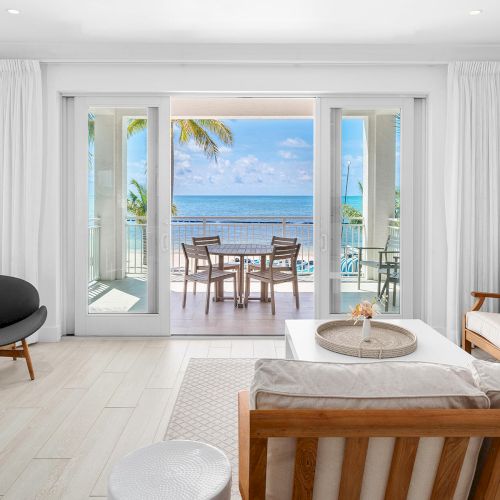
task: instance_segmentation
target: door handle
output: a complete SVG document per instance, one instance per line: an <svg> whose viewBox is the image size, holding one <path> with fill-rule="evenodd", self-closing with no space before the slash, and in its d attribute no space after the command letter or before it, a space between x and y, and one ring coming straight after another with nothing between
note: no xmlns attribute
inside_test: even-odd
<svg viewBox="0 0 500 500"><path fill-rule="evenodd" d="M169 247L169 235L166 233L162 235L161 242L161 248L162 252L167 252Z"/></svg>
<svg viewBox="0 0 500 500"><path fill-rule="evenodd" d="M321 252L326 252L327 250L327 235L325 234L321 234L321 241L320 248Z"/></svg>

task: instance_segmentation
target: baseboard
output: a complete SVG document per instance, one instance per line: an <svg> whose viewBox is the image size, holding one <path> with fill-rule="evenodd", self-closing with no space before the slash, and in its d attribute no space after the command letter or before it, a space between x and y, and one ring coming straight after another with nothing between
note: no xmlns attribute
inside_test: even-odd
<svg viewBox="0 0 500 500"><path fill-rule="evenodd" d="M44 325L38 332L38 341L43 342L59 342L61 338L61 327L58 325L50 327Z"/></svg>

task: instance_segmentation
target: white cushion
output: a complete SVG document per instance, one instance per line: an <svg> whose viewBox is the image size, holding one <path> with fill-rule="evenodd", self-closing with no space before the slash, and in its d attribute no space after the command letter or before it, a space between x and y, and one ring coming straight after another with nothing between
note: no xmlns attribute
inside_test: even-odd
<svg viewBox="0 0 500 500"><path fill-rule="evenodd" d="M475 370L476 378L478 387L489 397L491 408L500 409L500 362L492 362L473 359L472 364Z"/></svg>
<svg viewBox="0 0 500 500"><path fill-rule="evenodd" d="M488 340L496 346L500 348L500 314L496 313L476 311L466 313L466 323L467 329L479 334Z"/></svg>
<svg viewBox="0 0 500 500"><path fill-rule="evenodd" d="M256 369L250 392L250 406L255 409L286 408L394 408L489 408L488 397L475 385L473 374L468 370L451 366L427 363L393 362L342 364L318 363L284 360L259 360L256 364ZM292 498L295 438L270 438L268 445L268 463L266 493L266 500ZM313 499L336 498L339 490L342 460L345 440L341 438L325 438L319 440ZM369 445L361 496L362 500L383 500L395 441L391 438L372 438ZM432 487L444 440L440 438L421 438L407 499L414 500L430 497ZM455 495L454 500L466 500L475 470L481 439L473 438L470 442Z"/></svg>

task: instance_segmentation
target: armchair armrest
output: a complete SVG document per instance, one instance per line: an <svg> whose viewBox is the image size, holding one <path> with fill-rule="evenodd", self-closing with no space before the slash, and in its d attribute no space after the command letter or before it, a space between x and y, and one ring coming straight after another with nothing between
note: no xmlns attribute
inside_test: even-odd
<svg viewBox="0 0 500 500"><path fill-rule="evenodd" d="M472 311L479 311L484 302L486 298L493 298L500 299L500 293L484 292L477 291L473 291L472 290L471 295L476 298L476 301L473 306L471 310Z"/></svg>
<svg viewBox="0 0 500 500"><path fill-rule="evenodd" d="M239 489L243 500L247 500L249 493L249 476L250 472L249 467L250 439L250 425L249 402L249 390L243 390L238 393L238 436L239 458Z"/></svg>
<svg viewBox="0 0 500 500"><path fill-rule="evenodd" d="M500 293L484 292L474 291L470 294L474 297L494 298L500 298Z"/></svg>

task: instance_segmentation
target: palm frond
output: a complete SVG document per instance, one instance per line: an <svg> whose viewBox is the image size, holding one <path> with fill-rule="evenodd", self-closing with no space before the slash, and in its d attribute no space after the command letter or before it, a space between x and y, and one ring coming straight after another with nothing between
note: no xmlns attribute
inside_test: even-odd
<svg viewBox="0 0 500 500"><path fill-rule="evenodd" d="M211 119L200 119L196 121L199 126L207 130L213 134L224 144L228 146L232 146L234 141L233 133L229 127L223 122L219 120Z"/></svg>
<svg viewBox="0 0 500 500"><path fill-rule="evenodd" d="M135 134L139 132L147 129L147 119L143 119L137 118L139 119L131 119L128 124L127 127L127 138L129 138Z"/></svg>

